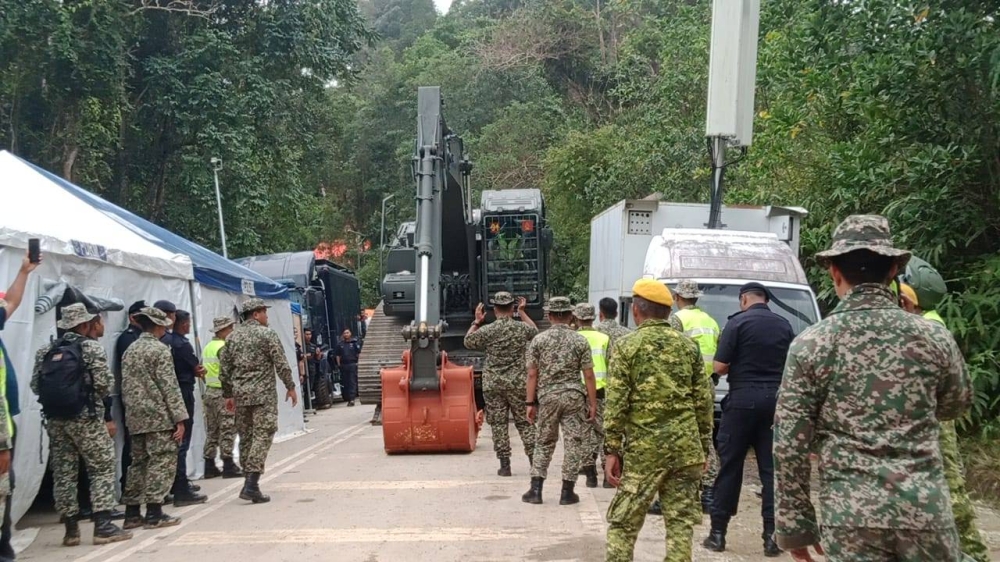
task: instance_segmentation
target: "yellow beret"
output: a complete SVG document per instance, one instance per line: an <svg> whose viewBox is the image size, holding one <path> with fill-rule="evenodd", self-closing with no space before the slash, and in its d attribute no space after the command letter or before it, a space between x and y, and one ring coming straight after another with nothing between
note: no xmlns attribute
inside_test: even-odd
<svg viewBox="0 0 1000 562"><path fill-rule="evenodd" d="M915 305L919 305L919 301L914 289L908 284L902 283L900 285L900 289L901 295Z"/></svg>
<svg viewBox="0 0 1000 562"><path fill-rule="evenodd" d="M633 295L643 298L654 303L666 306L673 306L673 299L669 289L662 283L653 279L645 278L635 282L632 289Z"/></svg>

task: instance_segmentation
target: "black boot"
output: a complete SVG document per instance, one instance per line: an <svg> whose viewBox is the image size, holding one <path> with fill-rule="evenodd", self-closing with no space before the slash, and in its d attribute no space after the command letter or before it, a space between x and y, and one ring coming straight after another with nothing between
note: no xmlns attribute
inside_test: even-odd
<svg viewBox="0 0 1000 562"><path fill-rule="evenodd" d="M222 478L226 479L239 478L244 476L241 469L231 457L223 457L223 463Z"/></svg>
<svg viewBox="0 0 1000 562"><path fill-rule="evenodd" d="M78 522L76 517L63 517L63 522L65 526L65 533L63 541L63 545L68 547L77 546L80 544L80 532Z"/></svg>
<svg viewBox="0 0 1000 562"><path fill-rule="evenodd" d="M132 532L123 530L113 523L109 511L102 511L94 513L94 526L93 545L100 545L130 540L133 536Z"/></svg>
<svg viewBox="0 0 1000 562"><path fill-rule="evenodd" d="M659 499L656 499L650 506L647 511L648 514L655 515L662 515L662 509L661 504Z"/></svg>
<svg viewBox="0 0 1000 562"><path fill-rule="evenodd" d="M205 466L204 479L210 479L220 477L223 473L219 470L216 464L214 459L204 458Z"/></svg>
<svg viewBox="0 0 1000 562"><path fill-rule="evenodd" d="M179 525L182 519L176 517L172 517L162 512L162 504L153 504L151 503L147 505L147 510L144 522L144 529L154 529Z"/></svg>
<svg viewBox="0 0 1000 562"><path fill-rule="evenodd" d="M497 472L498 475L504 477L508 477L512 476L510 461L510 458L500 458L500 467Z"/></svg>
<svg viewBox="0 0 1000 562"><path fill-rule="evenodd" d="M143 525L143 519L139 505L131 505L126 506L125 515L123 526L124 530L129 530L142 527Z"/></svg>
<svg viewBox="0 0 1000 562"><path fill-rule="evenodd" d="M725 533L724 531L717 529L712 529L708 537L702 543L705 548L714 552L721 552L725 551L726 544Z"/></svg>
<svg viewBox="0 0 1000 562"><path fill-rule="evenodd" d="M207 502L208 496L200 494L191 487L186 487L179 485L174 493L173 504L176 507L181 507L200 504Z"/></svg>
<svg viewBox="0 0 1000 562"><path fill-rule="evenodd" d="M778 546L773 537L773 533L766 533L762 535L763 541L764 553L765 557L779 557L783 552Z"/></svg>
<svg viewBox="0 0 1000 562"><path fill-rule="evenodd" d="M579 496L574 493L575 481L571 481L563 480L561 494L559 504L562 505L570 505L579 503Z"/></svg>
<svg viewBox="0 0 1000 562"><path fill-rule="evenodd" d="M250 501L255 504L262 503L266 503L270 501L270 497L262 493L259 487L259 483L260 473L246 473L246 478L243 490L240 493L239 497L246 501Z"/></svg>
<svg viewBox="0 0 1000 562"><path fill-rule="evenodd" d="M94 515L93 511L89 508L82 508L79 512L75 517L76 521L83 521L92 520Z"/></svg>
<svg viewBox="0 0 1000 562"><path fill-rule="evenodd" d="M603 479L602 486L602 488L607 489L612 489L613 485L608 481L606 474Z"/></svg>
<svg viewBox="0 0 1000 562"><path fill-rule="evenodd" d="M585 468L586 481L585 484L587 488L595 488L598 486L597 475L597 470L595 465L592 465Z"/></svg>
<svg viewBox="0 0 1000 562"><path fill-rule="evenodd" d="M526 503L537 504L542 504L542 494L544 478L538 477L532 477L529 491L522 495L522 501Z"/></svg>
<svg viewBox="0 0 1000 562"><path fill-rule="evenodd" d="M714 486L703 486L701 499L702 509L703 513L709 514L711 511L712 504L714 500Z"/></svg>

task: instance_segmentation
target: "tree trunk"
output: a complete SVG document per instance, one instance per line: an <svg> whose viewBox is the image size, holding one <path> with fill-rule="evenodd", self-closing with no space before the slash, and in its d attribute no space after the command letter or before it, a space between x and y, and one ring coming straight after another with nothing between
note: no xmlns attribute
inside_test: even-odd
<svg viewBox="0 0 1000 562"><path fill-rule="evenodd" d="M62 176L66 181L73 182L73 168L77 157L79 153L79 147L75 144L64 146L64 154L62 170Z"/></svg>

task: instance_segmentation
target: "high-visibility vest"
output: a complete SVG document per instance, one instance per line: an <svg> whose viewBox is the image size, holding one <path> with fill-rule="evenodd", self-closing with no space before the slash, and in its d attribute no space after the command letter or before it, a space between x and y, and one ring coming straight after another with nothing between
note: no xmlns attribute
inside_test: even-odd
<svg viewBox="0 0 1000 562"><path fill-rule="evenodd" d="M676 314L684 329L683 333L695 341L698 345L705 365L704 369L707 376L711 376L714 370L713 363L717 347L720 331L718 324L709 314L697 308L692 307L679 310Z"/></svg>
<svg viewBox="0 0 1000 562"><path fill-rule="evenodd" d="M597 389L605 388L607 384L607 355L610 341L610 337L593 329L586 329L578 332L586 338L590 346Z"/></svg>
<svg viewBox="0 0 1000 562"><path fill-rule="evenodd" d="M203 364L206 370L205 379L206 386L210 388L221 388L222 386L219 378L220 370L220 365L218 357L219 352L225 344L225 340L217 339L213 339L207 344L203 350Z"/></svg>
<svg viewBox="0 0 1000 562"><path fill-rule="evenodd" d="M923 312L923 318L930 321L936 322L943 326L947 326L946 325L942 317L934 310L933 310Z"/></svg>
<svg viewBox="0 0 1000 562"><path fill-rule="evenodd" d="M12 440L14 436L14 427L9 406L7 402L6 389L7 384L6 383L6 364L3 351L0 349L0 407L2 407L5 414L7 435Z"/></svg>

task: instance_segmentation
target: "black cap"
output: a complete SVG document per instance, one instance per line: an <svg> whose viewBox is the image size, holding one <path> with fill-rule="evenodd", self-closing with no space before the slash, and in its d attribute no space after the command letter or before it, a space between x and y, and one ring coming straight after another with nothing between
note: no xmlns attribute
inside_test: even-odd
<svg viewBox="0 0 1000 562"><path fill-rule="evenodd" d="M175 313L177 310L176 306L171 302L167 300L159 300L154 303L153 307L158 309L166 313Z"/></svg>
<svg viewBox="0 0 1000 562"><path fill-rule="evenodd" d="M759 292L764 294L766 300L770 300L770 294L767 288L762 284L758 282L750 282L743 285L739 291L739 295L741 296L749 292Z"/></svg>
<svg viewBox="0 0 1000 562"><path fill-rule="evenodd" d="M134 315L142 309L146 307L145 300L139 300L134 303L129 307L128 311L128 315L130 316Z"/></svg>

